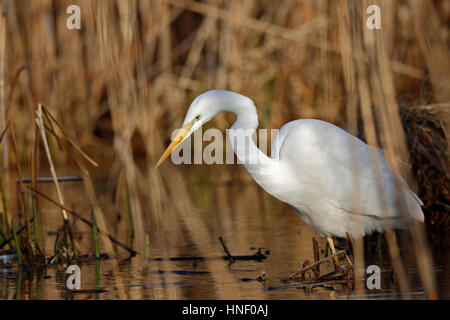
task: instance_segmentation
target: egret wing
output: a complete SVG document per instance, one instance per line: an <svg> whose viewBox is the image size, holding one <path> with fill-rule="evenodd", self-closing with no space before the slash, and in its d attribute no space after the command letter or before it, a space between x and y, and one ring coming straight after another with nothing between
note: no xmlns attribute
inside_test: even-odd
<svg viewBox="0 0 450 320"><path fill-rule="evenodd" d="M315 190L308 190L313 194L320 195L323 201L327 201L335 207L353 214L360 214L377 218L398 217L396 190L398 185L405 196L408 212L417 219L423 221L423 214L420 207L421 201L409 188L402 178L393 172L389 167L382 151L370 146L343 130L326 122L315 120L305 119L291 122L283 127L274 141L274 155L283 160L288 160L300 179L304 179Z"/></svg>

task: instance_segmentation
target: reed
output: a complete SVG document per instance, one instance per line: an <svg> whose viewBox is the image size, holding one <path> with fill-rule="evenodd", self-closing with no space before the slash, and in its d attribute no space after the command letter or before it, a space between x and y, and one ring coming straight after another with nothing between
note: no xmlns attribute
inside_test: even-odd
<svg viewBox="0 0 450 320"><path fill-rule="evenodd" d="M6 108L5 93L6 71L6 55L7 41L6 37L7 33L6 6L6 0L1 0L0 26L0 122L2 130L6 130ZM6 140L2 146L2 155L3 169L6 170L8 169L8 148Z"/></svg>
<svg viewBox="0 0 450 320"><path fill-rule="evenodd" d="M22 253L21 250L19 241L17 235L13 220L11 220L11 232L13 235L14 239L14 243L16 251L19 267L22 267L23 265Z"/></svg>
<svg viewBox="0 0 450 320"><path fill-rule="evenodd" d="M100 253L98 237L98 233L97 226L94 213L93 215L92 213L92 222L93 224L92 229L94 244L95 252L95 256L97 260L100 259Z"/></svg>

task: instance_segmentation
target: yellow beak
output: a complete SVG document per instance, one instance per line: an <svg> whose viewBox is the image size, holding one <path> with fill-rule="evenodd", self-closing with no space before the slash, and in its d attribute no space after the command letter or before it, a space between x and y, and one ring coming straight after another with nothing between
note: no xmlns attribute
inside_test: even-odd
<svg viewBox="0 0 450 320"><path fill-rule="evenodd" d="M193 125L193 121L191 121L178 130L177 134L169 146L165 151L157 163L156 167L159 167L169 156L178 144L179 145L184 139L184 138L189 131L192 127Z"/></svg>

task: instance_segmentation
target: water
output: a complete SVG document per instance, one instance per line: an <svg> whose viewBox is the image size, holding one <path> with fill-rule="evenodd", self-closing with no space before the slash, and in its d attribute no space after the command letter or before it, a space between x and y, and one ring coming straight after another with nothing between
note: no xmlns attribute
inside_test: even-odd
<svg viewBox="0 0 450 320"><path fill-rule="evenodd" d="M151 222L150 256L145 260L141 257L126 259L125 251L120 251L119 274L114 274L113 260L96 261L92 258L81 263L81 290L76 292L68 290L66 286L67 274L63 265L19 270L17 266L0 267L0 299L119 299L119 288L130 299L219 299L225 297L245 299L396 299L400 298L397 286L388 275L392 267L384 256L380 259L376 254L367 257L366 264L380 264L382 272L381 289L356 292L342 285L315 287L311 289L295 288L295 283L284 284L279 280L298 270L303 260L313 261L312 237L318 238L320 249L325 248L325 241L301 221L292 209L267 195L252 181L245 177L232 184L228 183L230 169L208 168L181 169L187 178L194 210L206 228L211 241L210 250L199 250L198 238L183 221L167 233L156 229L157 224ZM97 188L102 206L108 214L108 222L115 236L125 242L126 236L125 219L116 212L111 196L111 190L99 184ZM435 254L435 272L440 299L450 299L449 250ZM52 254L55 232L61 224L59 209L44 203L43 217L47 234L44 245L48 254ZM85 216L89 217L88 204L78 200L83 191L79 183L66 183L63 189L69 204ZM90 229L77 221L74 227L76 240L81 253L94 253ZM225 255L218 237L223 236L232 255L253 255L260 248L267 258L260 261L236 261L231 265L221 257ZM411 285L411 298L424 300L425 294L413 263L405 261ZM265 271L266 282L255 280ZM97 176L95 181L105 181L106 174ZM45 186L43 190L51 195L51 186ZM166 248L161 247L163 237ZM330 264L321 268L332 268ZM74 173L69 168L67 174Z"/></svg>

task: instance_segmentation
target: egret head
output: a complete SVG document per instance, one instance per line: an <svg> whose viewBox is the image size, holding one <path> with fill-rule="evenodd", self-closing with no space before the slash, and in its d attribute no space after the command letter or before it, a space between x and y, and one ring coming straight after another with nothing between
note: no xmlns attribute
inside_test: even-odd
<svg viewBox="0 0 450 320"><path fill-rule="evenodd" d="M222 110L223 98L219 91L223 90L211 90L197 97L191 104L188 110L182 127L178 130L177 134L169 146L158 161L157 166L158 167L168 158L177 145L181 143L185 140L194 132L204 124L209 121L218 113Z"/></svg>

